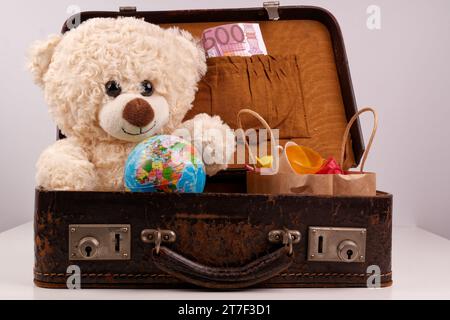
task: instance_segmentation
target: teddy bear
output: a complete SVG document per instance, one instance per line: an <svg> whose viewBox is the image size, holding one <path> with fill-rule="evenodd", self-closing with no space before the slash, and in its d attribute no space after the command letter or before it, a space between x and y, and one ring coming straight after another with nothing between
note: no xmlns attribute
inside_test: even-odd
<svg viewBox="0 0 450 320"><path fill-rule="evenodd" d="M234 136L229 127L217 116L199 114L190 120L182 121L191 108L197 89L197 84L206 71L206 59L203 49L189 32L173 27L164 28L133 17L92 18L62 35L51 35L46 40L36 42L30 49L28 66L37 84L42 87L52 117L66 138L59 140L43 151L37 162L36 184L47 190L108 191L124 191L123 175L125 162L129 153L140 141L157 134L169 134L188 137L202 155L206 172L210 176L227 167L234 152Z"/></svg>

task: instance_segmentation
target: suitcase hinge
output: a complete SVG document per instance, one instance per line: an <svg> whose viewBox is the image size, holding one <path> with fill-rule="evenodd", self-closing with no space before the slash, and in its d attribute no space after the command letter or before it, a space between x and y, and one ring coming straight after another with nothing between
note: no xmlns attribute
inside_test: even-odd
<svg viewBox="0 0 450 320"><path fill-rule="evenodd" d="M269 20L273 20L274 21L279 20L279 10L280 2L278 1L268 1L263 3L263 6L265 9L267 11Z"/></svg>
<svg viewBox="0 0 450 320"><path fill-rule="evenodd" d="M135 13L137 10L138 9L134 6L123 6L119 7L119 12L122 13Z"/></svg>

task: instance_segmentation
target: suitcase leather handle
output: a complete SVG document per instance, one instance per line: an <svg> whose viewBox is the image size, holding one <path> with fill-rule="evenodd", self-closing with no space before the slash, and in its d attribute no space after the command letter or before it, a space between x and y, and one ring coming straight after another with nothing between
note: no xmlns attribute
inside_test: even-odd
<svg viewBox="0 0 450 320"><path fill-rule="evenodd" d="M152 257L153 263L161 270L182 281L206 288L223 289L236 289L248 287L258 284L275 276L287 269L293 262L293 254L289 254L289 247L285 246L250 263L242 267L230 268L216 268L205 266L190 260L164 246L160 246L158 254L153 248Z"/></svg>
<svg viewBox="0 0 450 320"><path fill-rule="evenodd" d="M277 275L285 270L292 264L294 257L293 245L300 242L301 234L298 230L289 230L285 228L284 230L273 230L268 233L268 242L283 244L283 247L256 260L244 266L231 268L219 268L202 265L183 256L162 245L164 243L172 243L176 241L176 235L174 231L157 229L144 229L141 233L141 240L145 243L151 243L155 245L152 251L152 261L157 268L182 281L206 288L225 289L236 289L252 286L267 280Z"/></svg>

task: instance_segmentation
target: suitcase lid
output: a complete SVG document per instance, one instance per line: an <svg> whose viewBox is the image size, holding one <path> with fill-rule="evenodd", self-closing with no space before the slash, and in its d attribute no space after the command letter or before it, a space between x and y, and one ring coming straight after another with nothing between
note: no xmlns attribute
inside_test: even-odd
<svg viewBox="0 0 450 320"><path fill-rule="evenodd" d="M207 59L208 71L200 83L194 104L186 119L202 112L217 114L232 127L236 128L236 115L241 108L249 108L258 112L268 121L272 128L280 129L280 142L291 140L315 149L324 157L339 157L342 137L348 121L357 111L356 105L342 33L336 20L329 12L321 8L308 6L278 6L276 2L270 2L259 8L219 9L167 11L136 11L136 7L123 7L117 12L96 11L82 12L78 15L70 17L63 26L62 33L66 32L76 19L82 22L95 17L135 16L163 27L177 26L190 32L199 39L204 29L228 23L239 22L255 22L259 23L269 56L237 57L219 57ZM364 151L364 146L359 119L352 128L350 141L347 147L344 165L347 168L357 166ZM246 128L255 125L249 121L244 123Z"/></svg>

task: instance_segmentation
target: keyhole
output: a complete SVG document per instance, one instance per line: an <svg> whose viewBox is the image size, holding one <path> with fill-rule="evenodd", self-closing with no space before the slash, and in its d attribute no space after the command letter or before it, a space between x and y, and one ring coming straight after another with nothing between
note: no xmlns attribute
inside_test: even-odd
<svg viewBox="0 0 450 320"><path fill-rule="evenodd" d="M351 260L353 255L353 250L350 249L346 251L348 260Z"/></svg>
<svg viewBox="0 0 450 320"><path fill-rule="evenodd" d="M323 236L319 236L318 241L318 253L322 254L323 252Z"/></svg>
<svg viewBox="0 0 450 320"><path fill-rule="evenodd" d="M86 246L85 249L86 257L90 257L92 251L92 247L90 246Z"/></svg>

